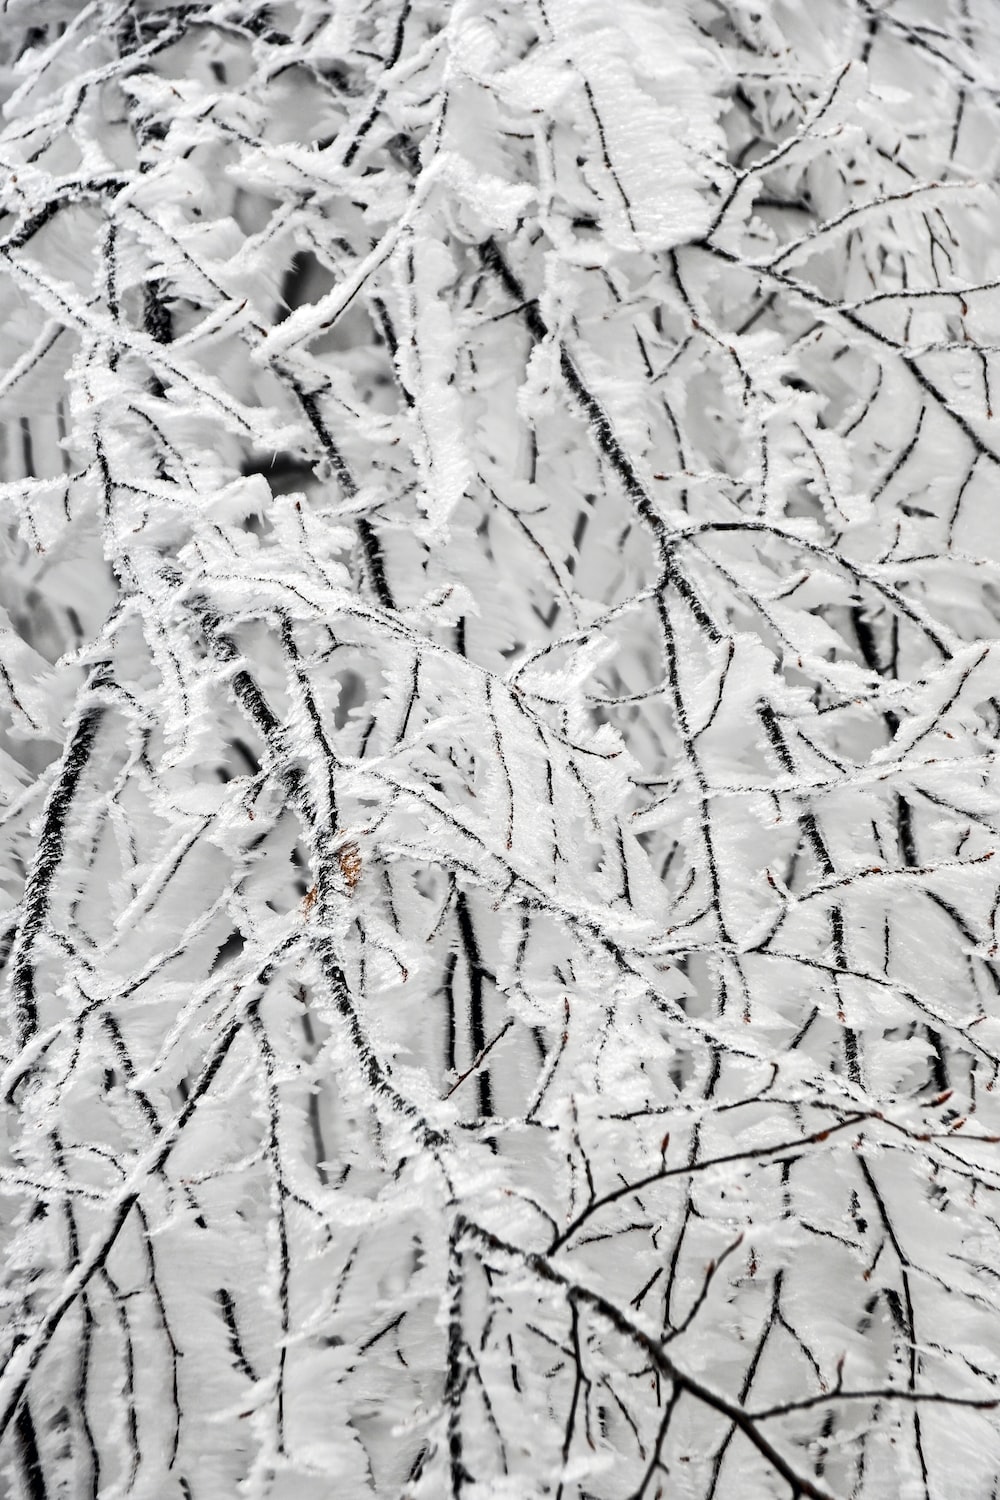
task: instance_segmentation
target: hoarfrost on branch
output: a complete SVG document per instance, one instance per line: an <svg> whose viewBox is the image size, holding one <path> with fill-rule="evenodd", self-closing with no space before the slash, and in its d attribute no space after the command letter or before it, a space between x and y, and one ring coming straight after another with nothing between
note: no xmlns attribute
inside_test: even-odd
<svg viewBox="0 0 1000 1500"><path fill-rule="evenodd" d="M10 1497L326 1498L653 1500L657 1497L984 1500L1000 1485L998 770L1000 711L998 444L1000 30L990 0L284 0L7 0L2 9L0 748L4 981L1 1450Z"/></svg>

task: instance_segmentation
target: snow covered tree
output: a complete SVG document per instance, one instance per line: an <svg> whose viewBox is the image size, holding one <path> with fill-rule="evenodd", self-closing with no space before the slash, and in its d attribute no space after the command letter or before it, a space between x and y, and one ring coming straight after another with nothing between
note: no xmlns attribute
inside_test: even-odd
<svg viewBox="0 0 1000 1500"><path fill-rule="evenodd" d="M11 1500L55 1498L657 1500L982 1500L1000 1493L1000 895L999 427L992 405L1000 351L1000 26L988 0L8 0L0 16L0 337L3 1098L1 1458Z"/></svg>

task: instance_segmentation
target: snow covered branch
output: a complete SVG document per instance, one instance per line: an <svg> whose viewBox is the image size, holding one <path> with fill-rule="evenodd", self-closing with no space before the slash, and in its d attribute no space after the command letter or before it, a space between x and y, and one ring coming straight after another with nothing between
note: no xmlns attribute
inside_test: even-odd
<svg viewBox="0 0 1000 1500"><path fill-rule="evenodd" d="M992 398L1000 356L999 33L989 0L280 0L8 0L0 16L0 468L0 699L2 1050L0 1459L10 1497L147 1495L160 1500L494 1497L982 1500L1000 1487L999 1104L1000 429Z"/></svg>

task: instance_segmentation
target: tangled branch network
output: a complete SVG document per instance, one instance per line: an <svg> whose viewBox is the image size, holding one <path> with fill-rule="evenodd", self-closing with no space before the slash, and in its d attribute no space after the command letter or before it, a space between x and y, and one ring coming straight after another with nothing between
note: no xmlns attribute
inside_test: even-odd
<svg viewBox="0 0 1000 1500"><path fill-rule="evenodd" d="M0 1491L11 1500L357 1500L369 1494L411 1500L988 1500L1000 1493L1000 797L1000 423L1000 28L995 0L4 0L0 7L0 705L2 1037Z"/></svg>

